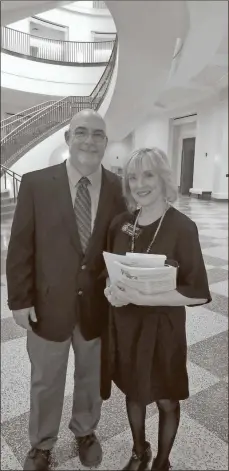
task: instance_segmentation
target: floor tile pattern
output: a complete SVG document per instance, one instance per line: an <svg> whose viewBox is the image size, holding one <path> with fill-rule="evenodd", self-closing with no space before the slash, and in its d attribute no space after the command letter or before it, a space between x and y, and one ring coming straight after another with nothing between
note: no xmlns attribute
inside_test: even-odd
<svg viewBox="0 0 229 471"><path fill-rule="evenodd" d="M181 197L175 206L196 222L209 280L213 302L202 307L187 308L188 367L190 382L190 398L182 403L181 425L171 456L173 470L228 470L228 420L227 403L228 381L228 209L227 203L198 200L194 198ZM26 332L15 324L7 307L7 292L5 272L5 260L10 231L11 221L1 224L1 326L2 384L1 465L2 470L22 470L24 459L29 446L28 436L29 390L30 367L26 351ZM114 386L111 399L104 403L101 420L98 427L98 435L102 443L104 454L104 459L99 469L117 470L123 467L130 454L132 443L125 410L124 396ZM59 439L53 453L53 468L57 470L78 470L83 468L77 456L72 435L68 428L72 404L73 375L74 367L73 354L70 352L64 403ZM155 456L157 445L157 434L158 416L154 404L147 409L147 436L151 443Z"/></svg>

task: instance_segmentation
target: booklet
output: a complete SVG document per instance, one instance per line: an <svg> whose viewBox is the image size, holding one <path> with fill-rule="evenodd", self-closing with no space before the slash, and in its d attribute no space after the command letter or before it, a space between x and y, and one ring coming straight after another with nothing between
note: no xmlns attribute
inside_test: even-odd
<svg viewBox="0 0 229 471"><path fill-rule="evenodd" d="M166 264L166 255L142 254L136 254L128 253L125 255L119 255L107 252L103 252L103 254L106 265L111 283L115 283L121 281L127 285L145 294L153 294L170 291L176 289L177 267Z"/></svg>

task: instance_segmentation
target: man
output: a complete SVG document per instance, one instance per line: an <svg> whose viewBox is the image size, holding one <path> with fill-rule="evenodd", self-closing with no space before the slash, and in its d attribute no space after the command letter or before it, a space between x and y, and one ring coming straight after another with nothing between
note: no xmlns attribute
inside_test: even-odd
<svg viewBox="0 0 229 471"><path fill-rule="evenodd" d="M67 161L55 166L25 174L22 179L12 229L7 258L8 303L17 324L27 329L27 348L31 364L31 401L29 430L31 449L26 458L24 470L49 470L51 450L56 442L62 413L67 366L70 346L72 345L75 356L74 390L72 415L69 427L75 436L79 449L79 457L83 465L92 467L98 465L102 459L102 450L95 432L101 414L100 375L101 335L107 324L108 305L104 296L105 278L101 275L105 268L102 254L106 241L107 230L112 219L119 213L125 210L119 178L102 167L101 163L107 144L106 129L104 121L98 113L90 109L83 110L74 116L65 134L70 156Z"/></svg>

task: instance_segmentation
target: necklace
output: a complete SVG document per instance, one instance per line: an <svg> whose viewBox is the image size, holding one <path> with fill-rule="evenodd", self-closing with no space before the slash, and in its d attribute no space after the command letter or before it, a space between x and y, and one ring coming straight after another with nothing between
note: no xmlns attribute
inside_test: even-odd
<svg viewBox="0 0 229 471"><path fill-rule="evenodd" d="M168 204L163 214L160 219L157 229L146 251L146 252L148 255L150 251L153 244L154 243L159 231L163 221L166 213L171 205ZM139 218L141 211L141 209L140 209L135 220L135 221L132 234L131 247L131 253L133 253L135 248L135 239L136 229Z"/></svg>

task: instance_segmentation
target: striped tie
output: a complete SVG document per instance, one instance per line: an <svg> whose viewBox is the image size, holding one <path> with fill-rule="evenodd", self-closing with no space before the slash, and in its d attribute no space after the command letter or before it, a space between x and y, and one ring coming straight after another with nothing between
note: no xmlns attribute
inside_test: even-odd
<svg viewBox="0 0 229 471"><path fill-rule="evenodd" d="M74 211L76 216L76 220L82 248L83 252L85 253L91 234L91 199L90 194L87 185L91 183L87 177L82 177L79 182L74 205Z"/></svg>

